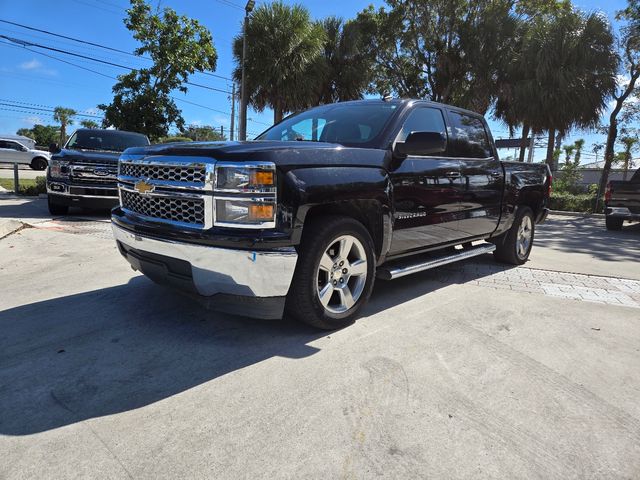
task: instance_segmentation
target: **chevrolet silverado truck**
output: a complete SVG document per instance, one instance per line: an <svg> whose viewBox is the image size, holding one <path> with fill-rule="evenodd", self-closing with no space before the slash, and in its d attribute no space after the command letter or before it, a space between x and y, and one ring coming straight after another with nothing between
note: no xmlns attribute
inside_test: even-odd
<svg viewBox="0 0 640 480"><path fill-rule="evenodd" d="M629 181L609 181L605 194L605 216L606 228L609 230L621 230L625 221L640 221L640 169L638 169Z"/></svg>
<svg viewBox="0 0 640 480"><path fill-rule="evenodd" d="M66 215L70 206L97 209L110 209L119 203L116 177L119 157L124 150L130 147L149 146L149 139L144 135L127 131L95 129L78 129L71 136L62 150L55 144L50 147L52 155L46 175L46 180L49 212L53 215Z"/></svg>
<svg viewBox="0 0 640 480"><path fill-rule="evenodd" d="M371 294L375 278L392 279L492 251L497 260L517 265L527 262L533 243L535 225L545 220L552 177L546 165L500 162L488 127L482 115L427 101L382 99L347 102L321 106L290 116L261 134L255 141L176 144L128 149L120 158L118 176L121 204L112 211L112 227L119 251L134 268L158 283L177 287L214 309L262 318L292 317L322 329L339 329L353 322Z"/></svg>

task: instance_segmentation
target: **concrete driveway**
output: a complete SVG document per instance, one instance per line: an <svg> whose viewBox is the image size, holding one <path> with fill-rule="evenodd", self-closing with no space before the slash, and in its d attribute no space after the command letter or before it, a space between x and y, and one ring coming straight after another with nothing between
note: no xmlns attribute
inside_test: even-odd
<svg viewBox="0 0 640 480"><path fill-rule="evenodd" d="M378 282L371 303L357 324L338 332L319 332L289 321L258 321L205 311L132 271L114 247L106 217L89 215L50 220L39 201L0 200L0 218L29 218L30 226L0 240L0 464L0 478L454 478L640 478L640 285L638 274L640 228L632 226L622 232L606 232L600 218L556 217L539 229L532 260L524 267L512 268L494 264L491 256L389 282ZM589 252L590 241L601 249Z"/></svg>

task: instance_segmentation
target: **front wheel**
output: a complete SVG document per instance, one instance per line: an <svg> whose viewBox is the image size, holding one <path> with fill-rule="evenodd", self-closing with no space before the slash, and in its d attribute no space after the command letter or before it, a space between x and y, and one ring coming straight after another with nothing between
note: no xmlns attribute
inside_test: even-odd
<svg viewBox="0 0 640 480"><path fill-rule="evenodd" d="M342 328L351 324L370 296L373 287L375 271L375 259L372 239L365 227L354 219L340 216L319 217L306 227L300 247L300 255L290 290L287 299L286 312L295 318L318 328L329 330Z"/></svg>
<svg viewBox="0 0 640 480"><path fill-rule="evenodd" d="M516 213L516 217L512 226L502 239L496 242L496 249L493 256L498 260L502 262L514 265L523 265L528 259L533 245L535 230L534 218L532 210L528 207L520 207Z"/></svg>
<svg viewBox="0 0 640 480"><path fill-rule="evenodd" d="M52 200L50 196L48 196L48 209L51 215L56 216L60 216L67 215L69 208L67 205L64 205L56 203Z"/></svg>
<svg viewBox="0 0 640 480"><path fill-rule="evenodd" d="M622 230L623 226L624 220L623 218L617 217L606 216L605 221L607 230L617 231Z"/></svg>
<svg viewBox="0 0 640 480"><path fill-rule="evenodd" d="M41 171L46 169L48 164L47 160L43 158L39 157L35 157L32 161L30 165L31 169Z"/></svg>

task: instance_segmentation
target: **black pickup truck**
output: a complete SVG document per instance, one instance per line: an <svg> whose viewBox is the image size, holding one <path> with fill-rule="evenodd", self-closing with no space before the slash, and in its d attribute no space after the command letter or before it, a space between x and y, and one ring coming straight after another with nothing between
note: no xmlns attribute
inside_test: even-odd
<svg viewBox="0 0 640 480"><path fill-rule="evenodd" d="M119 250L134 268L159 283L175 286L215 309L264 318L278 318L285 314L323 329L340 328L352 322L371 294L374 278L390 279L492 251L499 261L522 265L527 259L533 244L535 224L545 220L551 183L550 170L542 164L500 162L489 130L483 116L453 107L419 100L366 100L320 106L289 117L250 142L191 143L128 149L120 158L118 177L121 205L112 211L112 226Z"/></svg>
<svg viewBox="0 0 640 480"><path fill-rule="evenodd" d="M609 230L621 230L625 221L640 221L640 169L638 169L629 181L609 181L605 194L605 214L606 228Z"/></svg>
<svg viewBox="0 0 640 480"><path fill-rule="evenodd" d="M46 177L49 210L52 215L66 215L70 206L98 209L110 209L118 204L117 173L118 158L125 149L132 147L149 146L149 139L144 135L126 131L95 129L78 129L71 136L62 150L55 144L50 147L52 155Z"/></svg>

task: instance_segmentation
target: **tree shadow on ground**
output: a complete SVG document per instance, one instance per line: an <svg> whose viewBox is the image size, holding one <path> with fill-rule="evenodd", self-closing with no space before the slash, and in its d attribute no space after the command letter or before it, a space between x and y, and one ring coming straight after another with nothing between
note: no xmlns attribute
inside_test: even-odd
<svg viewBox="0 0 640 480"><path fill-rule="evenodd" d="M627 222L621 231L608 231L605 227L605 221L603 217L587 216L573 217L557 216L537 227L535 243L559 251L569 253L585 253L601 260L622 262L627 261L640 262L640 223L628 224Z"/></svg>
<svg viewBox="0 0 640 480"><path fill-rule="evenodd" d="M99 210L83 209L75 207L71 207L68 216L52 216L48 210L46 198L34 197L24 197L6 196L0 195L0 218L10 218L19 220L24 219L50 220L59 219L86 221L104 220L110 218L110 210Z"/></svg>
<svg viewBox="0 0 640 480"><path fill-rule="evenodd" d="M328 334L287 319L279 321L256 320L222 314L202 309L189 299L152 283L144 277L134 277L128 284L47 300L13 308L0 313L0 435L26 435L49 430L89 419L136 409L164 399L232 372L276 356L301 360L319 351L308 343ZM363 313L370 316L441 288L506 268L498 264L467 263L454 268L443 268L390 282L379 282L370 303ZM247 389L259 396L259 386L247 385Z"/></svg>

